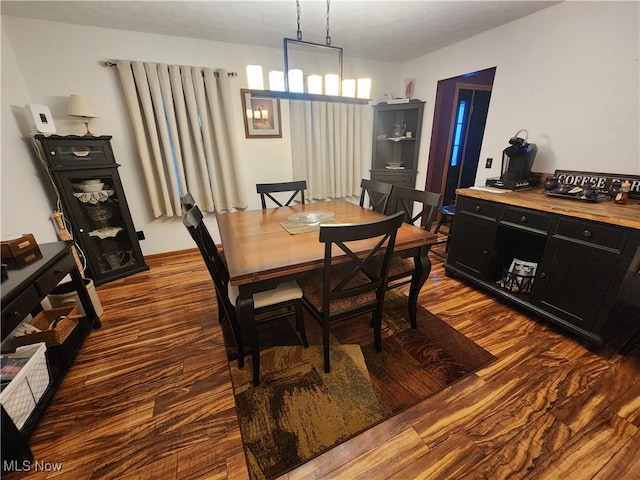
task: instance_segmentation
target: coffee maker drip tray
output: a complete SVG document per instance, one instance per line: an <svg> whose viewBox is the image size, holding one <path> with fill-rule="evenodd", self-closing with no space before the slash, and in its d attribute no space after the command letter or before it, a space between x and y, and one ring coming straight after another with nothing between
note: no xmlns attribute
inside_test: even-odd
<svg viewBox="0 0 640 480"><path fill-rule="evenodd" d="M491 187L504 189L515 190L530 188L537 186L539 180L535 177L532 177L528 179L517 180L513 180L497 178L490 178L486 180L486 185Z"/></svg>

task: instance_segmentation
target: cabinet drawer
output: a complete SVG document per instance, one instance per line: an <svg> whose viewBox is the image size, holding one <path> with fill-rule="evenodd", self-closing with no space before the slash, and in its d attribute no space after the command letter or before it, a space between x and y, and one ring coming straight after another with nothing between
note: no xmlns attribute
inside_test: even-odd
<svg viewBox="0 0 640 480"><path fill-rule="evenodd" d="M546 233L549 229L552 218L551 216L540 212L511 207L505 207L502 218L502 222L529 229L536 230L542 233Z"/></svg>
<svg viewBox="0 0 640 480"><path fill-rule="evenodd" d="M54 287L58 285L63 278L74 268L74 258L71 254L67 255L52 267L41 277L36 282L37 289L43 296L47 295Z"/></svg>
<svg viewBox="0 0 640 480"><path fill-rule="evenodd" d="M559 222L557 231L557 235L587 243L596 246L600 246L615 250L619 252L622 251L629 235L628 230L612 226L573 220L563 218Z"/></svg>
<svg viewBox="0 0 640 480"><path fill-rule="evenodd" d="M113 156L108 138L90 138L88 139L65 139L53 141L43 140L43 148L50 163L53 167L59 166L63 166L79 168L109 164L114 164Z"/></svg>
<svg viewBox="0 0 640 480"><path fill-rule="evenodd" d="M398 185L405 186L409 188L414 188L415 182L415 174L406 173L402 174L396 174L392 173L388 174L384 173L382 174L376 173L372 175L372 180Z"/></svg>
<svg viewBox="0 0 640 480"><path fill-rule="evenodd" d="M3 339L7 335L30 313L37 307L41 299L41 297L36 289L33 285L31 285L15 299L6 305L2 305L2 335Z"/></svg>
<svg viewBox="0 0 640 480"><path fill-rule="evenodd" d="M457 210L490 219L497 219L499 208L497 204L473 198L459 197L457 204Z"/></svg>

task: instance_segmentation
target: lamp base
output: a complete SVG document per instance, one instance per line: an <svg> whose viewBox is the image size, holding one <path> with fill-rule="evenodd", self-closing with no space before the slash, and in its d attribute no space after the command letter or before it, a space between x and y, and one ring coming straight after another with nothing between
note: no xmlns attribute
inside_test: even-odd
<svg viewBox="0 0 640 480"><path fill-rule="evenodd" d="M84 123L86 128L86 132L84 136L94 136L94 134L90 131L89 126L89 120L84 120L83 123Z"/></svg>

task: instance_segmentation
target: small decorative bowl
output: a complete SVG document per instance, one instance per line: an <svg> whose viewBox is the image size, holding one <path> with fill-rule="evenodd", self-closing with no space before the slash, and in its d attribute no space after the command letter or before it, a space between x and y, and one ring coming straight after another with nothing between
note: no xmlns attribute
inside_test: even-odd
<svg viewBox="0 0 640 480"><path fill-rule="evenodd" d="M85 193L97 192L103 190L104 184L105 183L93 183L91 184L78 184L74 185L74 187Z"/></svg>
<svg viewBox="0 0 640 480"><path fill-rule="evenodd" d="M334 215L334 212L320 211L309 211L307 212L302 212L289 216L288 219L291 222L303 224L308 225L316 225L327 221L333 219Z"/></svg>

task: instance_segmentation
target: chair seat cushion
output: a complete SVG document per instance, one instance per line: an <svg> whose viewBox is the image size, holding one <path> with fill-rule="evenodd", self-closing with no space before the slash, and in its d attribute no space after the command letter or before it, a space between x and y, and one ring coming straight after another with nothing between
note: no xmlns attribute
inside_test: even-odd
<svg viewBox="0 0 640 480"><path fill-rule="evenodd" d="M318 312L322 312L323 292L323 277L321 273L300 279L299 283L305 298L315 307ZM334 300L330 302L330 314L375 301L375 291L371 291L362 294L342 299ZM338 268L334 272L329 283L332 289L347 275L347 270ZM346 285L346 288L351 288L369 282L368 278L360 272Z"/></svg>
<svg viewBox="0 0 640 480"><path fill-rule="evenodd" d="M413 275L415 268L414 258L410 258L392 257L389 264L388 273L388 278L394 278L398 276L408 276Z"/></svg>
<svg viewBox="0 0 640 480"><path fill-rule="evenodd" d="M281 303L302 298L302 291L297 282L292 280L281 283L276 288L269 290L256 293L253 295L254 303L254 308L257 309L267 306L275 305ZM235 306L239 291L238 287L230 284L228 286L228 292L231 303Z"/></svg>
<svg viewBox="0 0 640 480"><path fill-rule="evenodd" d="M414 258L405 258L394 256L391 257L388 268L388 278L391 279L404 277L413 275L415 268ZM375 262L381 262L383 259L376 259Z"/></svg>

